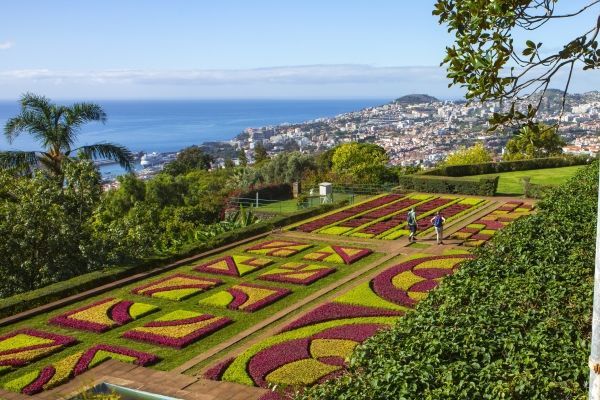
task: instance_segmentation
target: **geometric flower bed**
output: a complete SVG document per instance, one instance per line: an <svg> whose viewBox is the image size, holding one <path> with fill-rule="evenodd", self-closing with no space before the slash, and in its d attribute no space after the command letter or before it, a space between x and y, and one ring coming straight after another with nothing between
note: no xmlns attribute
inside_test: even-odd
<svg viewBox="0 0 600 400"><path fill-rule="evenodd" d="M131 293L159 298L179 301L216 286L222 284L222 280L198 277L184 274L175 274L149 283L133 289Z"/></svg>
<svg viewBox="0 0 600 400"><path fill-rule="evenodd" d="M126 338L180 349L212 333L233 322L231 319L223 317L216 317L212 315L199 313L190 311L177 310L144 325L125 332L122 336Z"/></svg>
<svg viewBox="0 0 600 400"><path fill-rule="evenodd" d="M205 371L205 378L234 382L266 388L273 384L293 387L310 385L334 378L343 373L348 357L356 346L380 330L390 326L430 290L436 286L441 278L453 272L462 261L474 257L468 253L443 256L427 256L411 260L384 270L369 282L358 286L330 302L320 306L289 324L278 333L255 344L234 358L226 360Z"/></svg>
<svg viewBox="0 0 600 400"><path fill-rule="evenodd" d="M325 227L356 216L367 211L399 200L403 198L403 196L395 194L388 194L359 204L308 222L295 227L294 229L304 232L312 232Z"/></svg>
<svg viewBox="0 0 600 400"><path fill-rule="evenodd" d="M271 259L235 255L233 256L227 256L216 259L204 264L194 267L196 271L216 274L240 277L259 269L274 263Z"/></svg>
<svg viewBox="0 0 600 400"><path fill-rule="evenodd" d="M45 367L40 370L35 370L4 384L3 388L9 390L29 395L32 395L59 385L109 359L116 359L120 361L132 363L142 366L146 366L158 361L158 357L154 355L133 350L124 347L112 346L100 344L94 346L88 350L75 353L59 361Z"/></svg>
<svg viewBox="0 0 600 400"><path fill-rule="evenodd" d="M257 254L280 257L289 257L309 248L313 245L304 243L280 240L274 240L261 243L246 249L245 251L250 253Z"/></svg>
<svg viewBox="0 0 600 400"><path fill-rule="evenodd" d="M291 262L282 265L259 276L258 279L270 281L297 284L304 285L308 285L336 271L332 268L318 265L307 264L299 262Z"/></svg>
<svg viewBox="0 0 600 400"><path fill-rule="evenodd" d="M68 328L85 330L99 333L104 332L118 326L123 325L158 310L157 306L141 303L135 303L131 301L114 298L107 298L78 309L72 310L57 316L49 320L50 323L62 326Z"/></svg>
<svg viewBox="0 0 600 400"><path fill-rule="evenodd" d="M463 245L470 247L478 247L484 244L496 234L500 230L513 221L523 216L531 214L534 206L530 204L526 204L516 201L510 201L476 221L470 224L451 235L452 239L464 240Z"/></svg>
<svg viewBox="0 0 600 400"><path fill-rule="evenodd" d="M323 261L342 264L351 264L372 253L372 250L365 248L359 248L344 246L340 246L330 245L332 246L327 246L319 250L308 254L303 257L304 260L317 261Z"/></svg>
<svg viewBox="0 0 600 400"><path fill-rule="evenodd" d="M5 372L14 367L19 367L49 355L77 342L73 337L49 333L31 329L21 329L9 333L0 337L0 373Z"/></svg>
<svg viewBox="0 0 600 400"><path fill-rule="evenodd" d="M199 304L207 305L249 312L253 312L273 303L279 299L291 293L290 289L269 287L247 283L243 283L231 287L225 290L217 292L213 295L201 300Z"/></svg>

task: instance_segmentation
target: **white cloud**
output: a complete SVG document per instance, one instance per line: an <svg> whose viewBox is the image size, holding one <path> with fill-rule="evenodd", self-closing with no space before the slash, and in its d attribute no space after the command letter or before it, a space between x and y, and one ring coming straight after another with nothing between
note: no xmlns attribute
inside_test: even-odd
<svg viewBox="0 0 600 400"><path fill-rule="evenodd" d="M0 50L7 50L13 47L14 47L14 43L11 41L3 41L5 42L0 42Z"/></svg>
<svg viewBox="0 0 600 400"><path fill-rule="evenodd" d="M409 82L415 79L444 80L445 73L442 68L426 66L422 67L376 67L365 65L350 65L324 65L290 66L252 69L172 70L132 70L71 71L63 70L33 69L0 71L0 79L50 80L58 83L62 82L81 83L129 83L147 85L215 85L268 84L330 84L398 82Z"/></svg>

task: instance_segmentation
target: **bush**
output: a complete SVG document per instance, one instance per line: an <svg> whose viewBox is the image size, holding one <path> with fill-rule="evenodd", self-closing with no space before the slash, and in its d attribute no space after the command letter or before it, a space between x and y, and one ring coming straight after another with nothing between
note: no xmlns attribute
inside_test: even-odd
<svg viewBox="0 0 600 400"><path fill-rule="evenodd" d="M594 247L597 213L598 161L585 168L566 184L553 190L539 205L541 212L519 220L500 232L485 246L477 251L477 259L465 263L455 275L449 277L412 312L403 317L393 329L381 332L359 348L352 358L349 375L308 390L298 397L304 399L552 399L558 400L587 398L588 364L593 293Z"/></svg>
<svg viewBox="0 0 600 400"><path fill-rule="evenodd" d="M472 180L463 178L419 175L413 175L399 176L399 190L414 190L422 192L445 193L475 195L490 196L494 196L496 192L499 178L498 177L486 178L482 178L478 180Z"/></svg>
<svg viewBox="0 0 600 400"><path fill-rule="evenodd" d="M257 187L245 192L236 192L231 194L230 197L233 197L245 199L255 199L258 192L259 199L264 200L288 200L293 197L292 186L288 183L283 183Z"/></svg>
<svg viewBox="0 0 600 400"><path fill-rule="evenodd" d="M140 272L148 271L200 253L209 251L228 244L270 231L275 228L298 222L305 219L330 211L348 203L344 201L336 204L327 204L308 210L304 210L288 215L275 218L234 231L228 232L203 243L197 243L185 246L178 253L165 256L148 258L134 265L116 267L106 270L89 273L35 290L23 293L3 299L0 305L0 318L9 316L94 288Z"/></svg>
<svg viewBox="0 0 600 400"><path fill-rule="evenodd" d="M587 157L566 156L568 157L556 157L542 158L514 161L506 161L494 163L487 163L449 166L437 168L418 173L419 175L460 177L465 176L500 173L505 172L553 168L588 164L591 159Z"/></svg>

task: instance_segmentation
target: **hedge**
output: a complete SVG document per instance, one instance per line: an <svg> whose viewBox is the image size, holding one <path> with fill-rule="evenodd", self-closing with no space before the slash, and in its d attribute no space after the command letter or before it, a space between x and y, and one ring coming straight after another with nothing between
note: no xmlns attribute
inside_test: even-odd
<svg viewBox="0 0 600 400"><path fill-rule="evenodd" d="M415 190L421 192L446 193L459 194L490 196L494 196L497 189L499 177L483 178L476 180L466 178L439 176L416 175L407 175L399 177L399 190Z"/></svg>
<svg viewBox="0 0 600 400"><path fill-rule="evenodd" d="M457 177L518 171L550 168L554 168L590 164L592 157L570 156L563 157L555 157L531 159L527 160L497 162L463 165L449 166L437 168L417 173L417 175L434 176L442 176Z"/></svg>
<svg viewBox="0 0 600 400"><path fill-rule="evenodd" d="M288 183L284 183L280 184L275 184L257 187L245 192L234 192L229 196L235 198L248 199L255 199L258 192L259 199L264 200L290 200L293 196L292 185Z"/></svg>
<svg viewBox="0 0 600 400"><path fill-rule="evenodd" d="M598 161L583 169L566 184L553 190L539 205L539 213L517 221L498 233L488 244L476 252L477 259L464 263L457 273L449 277L412 312L403 317L393 329L381 332L358 349L351 358L350 374L305 391L299 399L343 400L348 399L552 399L558 400L587 398L589 372L588 355L590 344L593 291L598 182Z"/></svg>
<svg viewBox="0 0 600 400"><path fill-rule="evenodd" d="M347 203L347 200L338 203L321 205L321 206L278 217L234 231L228 232L203 243L195 243L184 248L175 254L147 258L134 265L113 267L103 270L92 272L41 288L2 299L0 306L0 319L9 316L103 285L138 273L147 271L164 266L194 255L205 252L245 239L264 233L269 232L275 228L282 227L330 211Z"/></svg>

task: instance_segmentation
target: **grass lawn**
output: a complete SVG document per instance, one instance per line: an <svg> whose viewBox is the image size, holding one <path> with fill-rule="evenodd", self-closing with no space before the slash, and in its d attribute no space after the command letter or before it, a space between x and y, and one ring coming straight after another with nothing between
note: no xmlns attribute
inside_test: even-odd
<svg viewBox="0 0 600 400"><path fill-rule="evenodd" d="M281 213L284 214L293 213L299 210L297 206L297 201L298 200L294 199L287 200L281 201L264 204L259 205L258 211L265 212ZM334 193L334 201L352 200L352 195L343 193ZM374 196L368 195L354 195L353 203L357 203L365 200ZM313 203L314 206L318 205L317 203Z"/></svg>
<svg viewBox="0 0 600 400"><path fill-rule="evenodd" d="M570 166L568 167L543 169L522 171L518 171L495 174L489 174L472 176L469 178L476 179L495 176L500 176L497 193L499 195L520 195L524 194L521 178L526 177L531 177L531 183L546 185L559 185L565 182L584 166Z"/></svg>
<svg viewBox="0 0 600 400"><path fill-rule="evenodd" d="M288 258L274 257L247 253L243 251L254 244L247 244L206 259L173 270L105 293L48 313L33 317L15 324L0 328L0 336L19 328L32 328L48 332L72 336L78 339L80 343L28 365L0 375L0 388L7 382L31 371L36 370L97 344L105 344L121 346L157 355L162 359L154 368L161 370L170 370L199 354L269 317L278 311L333 283L379 258L382 253L374 253L350 265L322 262L303 262L336 268L335 272L307 286L260 280L255 279L260 275L285 263L299 261L307 254L328 245L324 241L314 242L303 240L303 242L313 244L314 246ZM147 323L176 310L186 310L232 318L234 322L212 334L191 344L186 348L179 350L148 343L130 340L120 337L124 332ZM96 333L60 327L48 324L49 319L66 311L75 309L108 297L112 297L159 306L159 311L103 333ZM273 287L286 288L292 290L291 294L260 310L250 313L202 304L198 301L241 282ZM177 301L132 294L130 290L144 284L177 273L183 273L194 276L221 279L224 284L203 292L181 301ZM197 272L192 267L225 255L236 255L253 256L272 259L275 263L241 277L236 277ZM259 243L272 239L266 238L255 243Z"/></svg>

